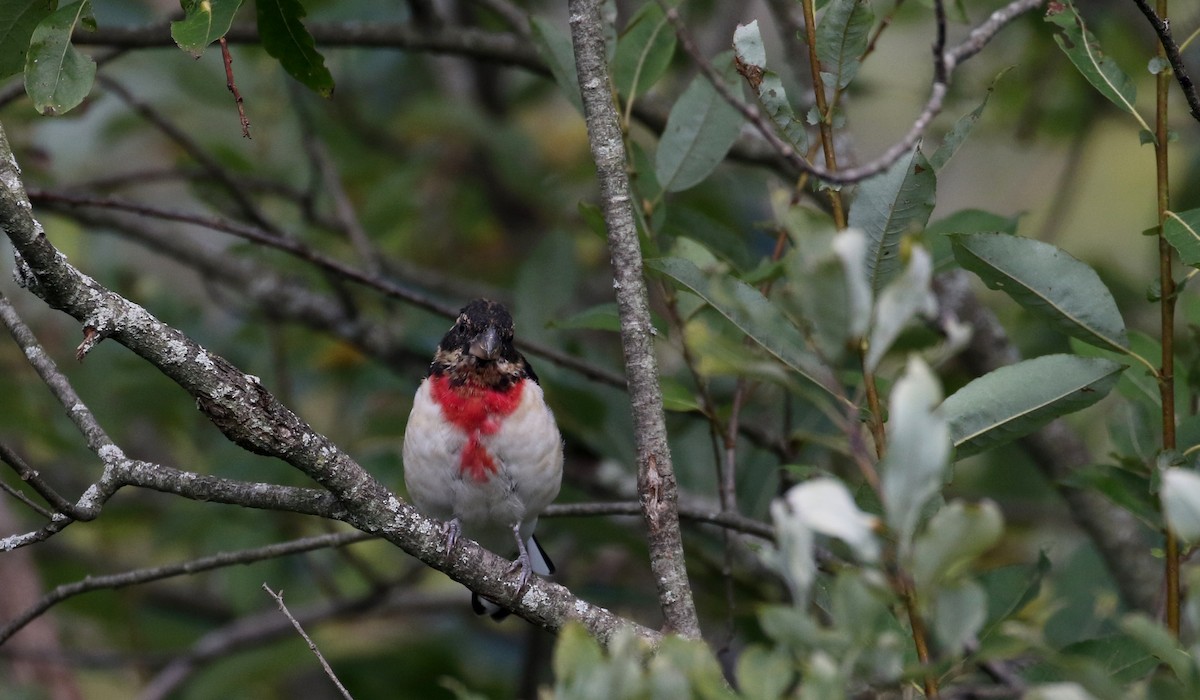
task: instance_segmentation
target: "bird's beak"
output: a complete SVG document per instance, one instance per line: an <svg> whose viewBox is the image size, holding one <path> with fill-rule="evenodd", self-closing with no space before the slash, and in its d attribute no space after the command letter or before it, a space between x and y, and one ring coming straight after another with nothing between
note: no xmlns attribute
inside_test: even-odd
<svg viewBox="0 0 1200 700"><path fill-rule="evenodd" d="M497 329L493 326L489 325L486 329L475 337L470 344L469 351L472 356L480 360L490 361L497 359L500 349L500 337Z"/></svg>

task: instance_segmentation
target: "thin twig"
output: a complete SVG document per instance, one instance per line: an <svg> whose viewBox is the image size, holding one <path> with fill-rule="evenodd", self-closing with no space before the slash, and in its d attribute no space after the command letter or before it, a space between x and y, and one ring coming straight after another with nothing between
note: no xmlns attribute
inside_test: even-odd
<svg viewBox="0 0 1200 700"><path fill-rule="evenodd" d="M39 472L28 465L15 450L11 449L7 444L0 442L0 460L9 465L20 478L28 484L59 513L79 520L81 515L87 515L78 509L66 499L59 494L42 479ZM53 518L54 514L29 499L19 491L13 490L9 492L44 517L48 519ZM4 484L5 490L9 489L8 484Z"/></svg>
<svg viewBox="0 0 1200 700"><path fill-rule="evenodd" d="M250 123L244 109L244 101L236 84L232 67L232 59L226 38L222 36L219 40L227 82L227 88L234 97L242 129L242 134L246 139L250 139Z"/></svg>
<svg viewBox="0 0 1200 700"><path fill-rule="evenodd" d="M1163 51L1163 55L1171 66L1177 82L1180 87L1189 106L1189 112L1195 120L1200 121L1200 98L1180 54L1180 48L1173 39L1170 24L1165 18L1159 16L1146 0L1134 0L1134 2L1146 17L1157 34Z"/></svg>
<svg viewBox="0 0 1200 700"><path fill-rule="evenodd" d="M276 600L280 611L284 614L304 640L317 658L325 673L338 689L343 698L347 700L354 700L340 681L322 654L317 646L305 631L299 622L292 615L283 601L282 591L276 593L264 582L262 586L263 590Z"/></svg>
<svg viewBox="0 0 1200 700"><path fill-rule="evenodd" d="M190 575L216 569L245 564L326 548L342 546L371 539L372 534L359 532L344 532L331 535L322 535L233 552L226 552L158 567L139 569L110 575L88 576L81 580L57 586L29 608L0 628L0 645L31 621L59 603L81 594L98 590L112 590L183 575Z"/></svg>
<svg viewBox="0 0 1200 700"><path fill-rule="evenodd" d="M853 168L833 170L819 166L805 158L776 134L772 123L754 107L744 102L726 85L710 62L701 55L675 8L666 9L667 17L675 29L680 45L693 60L721 97L737 110L792 167L832 184L850 184L858 182L884 171L915 146L935 117L941 112L948 89L948 78L959 64L979 52L997 32L1018 16L1043 4L1047 0L1016 0L994 12L989 19L971 31L966 40L952 49L935 56L934 77L926 104L903 137L870 162Z"/></svg>

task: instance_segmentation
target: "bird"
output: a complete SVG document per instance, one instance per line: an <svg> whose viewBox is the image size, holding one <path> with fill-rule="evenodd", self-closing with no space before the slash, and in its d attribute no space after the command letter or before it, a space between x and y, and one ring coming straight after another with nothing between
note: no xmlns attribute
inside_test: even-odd
<svg viewBox="0 0 1200 700"><path fill-rule="evenodd" d="M555 500L560 490L563 464L563 443L557 424L532 366L514 346L514 324L510 312L499 302L478 298L466 304L439 343L429 370L416 392L403 439L404 480L412 503L425 515L442 521L447 553L462 534L497 553L509 552L515 540L517 555L508 573L518 573L520 588L525 588L533 573L550 576L555 568L534 534L540 513ZM472 609L500 621L511 612L472 591Z"/></svg>

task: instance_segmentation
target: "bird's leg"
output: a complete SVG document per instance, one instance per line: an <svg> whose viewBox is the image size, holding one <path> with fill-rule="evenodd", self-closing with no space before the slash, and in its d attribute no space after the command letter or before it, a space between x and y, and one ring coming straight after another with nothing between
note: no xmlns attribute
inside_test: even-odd
<svg viewBox="0 0 1200 700"><path fill-rule="evenodd" d="M443 523L443 534L445 538L445 543L446 555L448 556L455 545L461 532L461 524L458 517L455 517L450 520Z"/></svg>
<svg viewBox="0 0 1200 700"><path fill-rule="evenodd" d="M532 572L532 561L520 532L520 522L513 525L513 532L518 548L518 556L510 568L508 574L519 570L519 585L518 590L525 587L528 583Z"/></svg>

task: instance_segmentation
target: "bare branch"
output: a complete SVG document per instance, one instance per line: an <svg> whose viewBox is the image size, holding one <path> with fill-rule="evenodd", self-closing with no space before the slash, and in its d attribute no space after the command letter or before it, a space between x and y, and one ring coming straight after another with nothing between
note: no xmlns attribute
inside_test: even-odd
<svg viewBox="0 0 1200 700"><path fill-rule="evenodd" d="M41 478L39 472L30 467L18 454L7 445L0 441L0 460L9 465L20 478L27 483L54 508L56 513L72 515L75 519L80 519L71 513L75 510L74 505L60 495ZM20 500L40 515L48 519L53 519L54 513L35 503L19 491L12 489L4 482L4 489Z"/></svg>
<svg viewBox="0 0 1200 700"><path fill-rule="evenodd" d="M261 587L277 602L279 609L286 617L295 629L299 633L318 660L328 678L332 681L344 698L352 700L352 697L338 678L316 645L296 619L287 608L282 598L282 590L277 593L264 582Z"/></svg>
<svg viewBox="0 0 1200 700"><path fill-rule="evenodd" d="M1200 121L1200 101L1194 84L1181 57L1179 46L1173 39L1170 24L1166 19L1159 17L1153 8L1144 0L1134 0L1134 2L1150 23L1159 39L1177 81L1189 106L1189 112L1195 120Z"/></svg>
<svg viewBox="0 0 1200 700"><path fill-rule="evenodd" d="M333 23L311 22L305 26L321 48L346 47L387 48L457 55L477 60L520 67L539 74L549 75L549 71L529 42L519 35L481 30L477 28L458 26L419 27L409 23L371 22L367 23ZM73 44L130 48L177 48L170 34L169 22L127 27L99 27L94 31L78 31L72 37ZM229 43L260 45L257 27L252 24L235 24L224 37Z"/></svg>
<svg viewBox="0 0 1200 700"><path fill-rule="evenodd" d="M731 512L723 512L684 505L679 506L679 515L682 520L715 525L770 541L774 541L774 530L771 525ZM549 506L541 515L546 518L571 517L590 517L606 515L616 515L633 516L642 515L641 503L632 501L608 502L557 504Z"/></svg>
<svg viewBox="0 0 1200 700"><path fill-rule="evenodd" d="M369 274L317 251L294 238L282 238L248 225L221 218L159 208L119 199L30 190L30 198L38 203L74 207L97 207L129 212L161 219L191 224L234 235L245 240L288 253L317 267L412 305L448 318L454 318L458 311L457 307L436 301L426 295L380 277ZM625 387L625 380L617 374L545 345L526 341L518 341L518 345L532 354L577 372L590 379L621 388Z"/></svg>
<svg viewBox="0 0 1200 700"><path fill-rule="evenodd" d="M667 438L657 365L653 346L654 340L638 236L632 208L623 137L610 86L602 20L596 0L570 0L568 8L578 74L592 154L597 167L602 204L608 237L634 423L634 433L639 464L639 493L647 526L651 565L668 628L685 637L699 637L700 629L687 576L677 509L677 488Z"/></svg>
<svg viewBox="0 0 1200 700"><path fill-rule="evenodd" d="M132 109L183 149L206 171L212 175L233 200L244 215L256 225L278 238L284 233L260 211L258 207L237 184L223 167L183 129L175 124L150 104L138 98L121 84L103 74L98 74L97 81L100 85L123 101Z"/></svg>
<svg viewBox="0 0 1200 700"><path fill-rule="evenodd" d="M45 595L34 605L0 628L0 645L27 624L57 604L75 596L92 591L117 589L183 575L190 575L215 569L261 561L319 549L342 546L375 538L367 532L345 532L311 537L245 550L222 553L163 566L136 570L113 575L89 576L73 583L60 585Z"/></svg>

